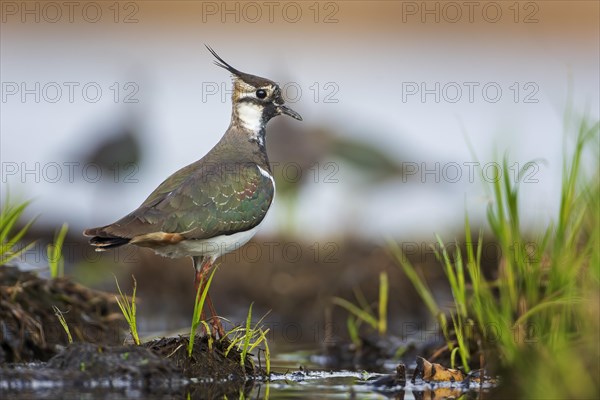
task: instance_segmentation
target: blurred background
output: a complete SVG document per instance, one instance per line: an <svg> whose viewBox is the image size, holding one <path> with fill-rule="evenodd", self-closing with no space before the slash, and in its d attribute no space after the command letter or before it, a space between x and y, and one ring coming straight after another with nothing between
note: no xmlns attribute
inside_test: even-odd
<svg viewBox="0 0 600 400"><path fill-rule="evenodd" d="M548 224L558 208L563 153L572 143L563 135L566 109L599 118L599 2L582 1L464 2L359 1L347 2L199 2L180 1L74 2L1 2L0 75L2 85L0 117L1 198L33 199L27 217L39 216L29 236L42 239L19 262L32 267L46 265L45 245L64 221L70 225L65 248L67 274L88 285L114 291L113 271L125 287L132 272L138 281L140 328L146 334L186 328L193 305L193 272L190 259L168 260L141 249L127 248L101 254L94 253L80 233L84 228L111 223L135 208L172 172L202 157L218 141L230 122L230 76L215 65L204 44L208 44L235 68L280 82L290 105L304 117L303 123L278 117L269 124L267 147L278 186L277 197L261 231L248 246L223 258L211 292L219 313L235 322L243 321L249 303L254 302L256 316L272 310L266 321L277 344L323 343L327 321L334 334L344 335L344 318L337 322L330 296L352 297L353 289L360 288L368 300L376 300L379 271L388 270L392 284L391 312L403 316L393 323L427 322L415 294L382 247L388 237L401 242L406 253L434 277L442 273L429 246L437 232L449 241L461 236L466 209L475 225L485 229L485 212L489 198L484 185L496 179L493 167L506 151L510 157L509 177L532 160L522 185L524 226L531 230ZM492 244L483 256L493 266L498 257Z"/></svg>

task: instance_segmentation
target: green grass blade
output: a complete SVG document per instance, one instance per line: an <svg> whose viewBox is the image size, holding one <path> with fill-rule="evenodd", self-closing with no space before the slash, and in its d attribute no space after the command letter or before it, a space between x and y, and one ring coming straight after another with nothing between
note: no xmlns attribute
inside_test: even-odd
<svg viewBox="0 0 600 400"><path fill-rule="evenodd" d="M424 280L418 274L415 268L404 255L396 242L388 238L387 243L387 247L398 264L409 279L426 306L432 315L436 316L440 314L440 310L433 296L431 291L427 286Z"/></svg>
<svg viewBox="0 0 600 400"><path fill-rule="evenodd" d="M389 292L389 281L388 276L386 272L381 272L380 275L379 300L378 309L379 313L378 326L378 331L381 336L385 335L387 331L387 311Z"/></svg>
<svg viewBox="0 0 600 400"><path fill-rule="evenodd" d="M374 329L378 329L378 322L376 318L372 315L366 311L361 309L352 303L342 298L334 297L332 300L333 304L337 305L344 308L349 312L354 315L368 324Z"/></svg>
<svg viewBox="0 0 600 400"><path fill-rule="evenodd" d="M248 312L246 320L245 333L243 346L241 356L241 360L240 362L242 367L244 367L246 357L250 343L252 335L251 324L253 303L251 303Z"/></svg>
<svg viewBox="0 0 600 400"><path fill-rule="evenodd" d="M51 277L54 279L64 276L64 258L62 252L64 242L68 229L68 224L64 223L59 231L56 236L53 244L49 244L47 248L48 261Z"/></svg>
<svg viewBox="0 0 600 400"><path fill-rule="evenodd" d="M270 374L271 366L271 355L266 334L268 330L263 332L261 328L261 332L263 339L264 337L264 344L266 372L267 376L271 375ZM268 395L266 397L268 400Z"/></svg>
<svg viewBox="0 0 600 400"><path fill-rule="evenodd" d="M266 340L266 335L270 330L271 329L267 329L263 331L261 328L257 328L259 329L254 329L255 333L254 337L255 336L259 336L258 337L255 342L251 344L249 348L248 353L250 353L258 346L263 343L264 340Z"/></svg>
<svg viewBox="0 0 600 400"><path fill-rule="evenodd" d="M215 273L218 267L219 266L215 266L212 271L201 294L200 293L200 288L202 288L203 281L200 282L196 295L192 322L190 332L190 338L188 342L188 357L191 358L195 341L195 337L198 325L200 324L200 318L205 301Z"/></svg>
<svg viewBox="0 0 600 400"><path fill-rule="evenodd" d="M54 306L52 306L54 312L67 336L68 340L68 343L71 344L73 343L73 339L70 330L62 312L58 307Z"/></svg>

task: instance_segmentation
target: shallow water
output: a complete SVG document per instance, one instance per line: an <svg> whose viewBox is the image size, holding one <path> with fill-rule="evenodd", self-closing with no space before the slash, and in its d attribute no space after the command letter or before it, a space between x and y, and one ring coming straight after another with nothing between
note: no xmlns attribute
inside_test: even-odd
<svg viewBox="0 0 600 400"><path fill-rule="evenodd" d="M373 382L386 374L363 371L338 371L324 370L317 365L321 358L309 352L295 351L297 352L279 354L273 359L274 371L269 382L261 382L256 384L248 397L253 398L285 399L292 398L335 398L380 399L394 398L408 400L414 399L458 397L465 394L465 398L477 399L488 393L492 387L484 384L482 388L477 384L472 384L467 388L463 388L460 383L444 383L435 385L423 382L410 383L411 376L407 376L406 386L393 386L389 387L378 385ZM395 364L389 362L390 371L394 370ZM415 365L411 365L408 369L412 371ZM304 366L302 370L298 369L300 365Z"/></svg>
<svg viewBox="0 0 600 400"><path fill-rule="evenodd" d="M345 371L313 371L309 372L274 373L270 382L255 382L249 393L241 389L229 391L229 395L241 398L262 399L321 398L353 398L378 399L395 398L409 400L413 399L458 397L462 395L472 399L483 398L482 394L487 394L490 388L481 388L474 386L466 390L458 384L431 385L426 383L414 384L407 382L406 387L381 387L371 384L370 380L383 375L374 373ZM176 384L169 390L165 390L160 393L149 393L145 390L130 386L131 382L124 381L91 382L87 388L80 390L64 389L60 382L44 381L31 382L30 389L19 392L11 392L7 398L20 399L38 398L91 399L124 398L162 399L175 395L187 395L188 392L193 393L189 398L205 398L202 384L191 382L181 382L181 386Z"/></svg>
<svg viewBox="0 0 600 400"><path fill-rule="evenodd" d="M187 380L172 380L165 376L165 382L153 382L154 389L150 392L144 388L144 383L128 381L126 379L89 381L79 385L75 390L72 383L58 381L51 374L35 381L19 382L0 381L0 394L2 398L27 399L33 398L94 399L141 398L145 399L186 398L208 398L212 397L227 398L278 399L307 398L333 398L382 399L391 398L411 400L457 397L463 396L469 399L480 399L488 396L491 385L480 386L474 383L465 388L459 383L432 384L421 382L411 383L409 375L405 386L389 386L378 384L377 380L386 374L364 371L325 371L317 365L320 358L308 351L296 351L275 355L272 360L272 374L269 382L261 381L242 383L233 383L228 381L214 382L199 381L195 379ZM28 364L18 368L37 368L41 364ZM409 366L408 370L412 371L414 366Z"/></svg>

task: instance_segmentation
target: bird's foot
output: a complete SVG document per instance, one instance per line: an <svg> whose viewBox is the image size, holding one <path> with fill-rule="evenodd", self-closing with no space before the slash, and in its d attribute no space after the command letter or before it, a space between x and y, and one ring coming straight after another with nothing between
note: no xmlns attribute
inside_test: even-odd
<svg viewBox="0 0 600 400"><path fill-rule="evenodd" d="M211 321L212 332L215 337L224 338L225 336L225 332L222 326L220 319L215 315L212 316Z"/></svg>

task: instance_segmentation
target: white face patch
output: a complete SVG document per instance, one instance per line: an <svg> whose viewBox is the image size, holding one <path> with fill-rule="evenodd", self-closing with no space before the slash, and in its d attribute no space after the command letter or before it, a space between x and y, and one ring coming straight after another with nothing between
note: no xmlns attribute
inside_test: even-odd
<svg viewBox="0 0 600 400"><path fill-rule="evenodd" d="M252 137L258 139L256 140L261 140L259 133L263 127L261 119L262 115L263 107L253 104L245 102L241 102L236 105L238 119L244 128L250 131L255 135Z"/></svg>

